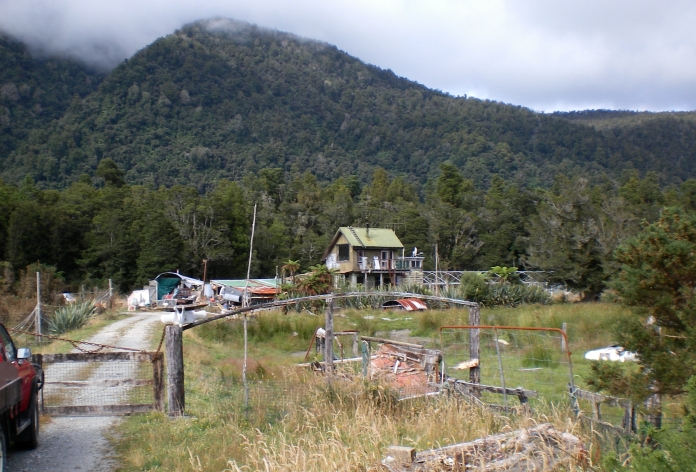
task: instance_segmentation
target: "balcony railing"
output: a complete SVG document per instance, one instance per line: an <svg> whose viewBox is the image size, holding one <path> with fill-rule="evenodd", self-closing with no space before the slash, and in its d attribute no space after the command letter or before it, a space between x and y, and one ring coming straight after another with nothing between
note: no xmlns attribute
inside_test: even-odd
<svg viewBox="0 0 696 472"><path fill-rule="evenodd" d="M401 271L410 270L422 270L423 257L406 257L394 259L381 259L377 256L369 257L363 256L365 257L358 257L358 266L361 271L390 271L397 270Z"/></svg>

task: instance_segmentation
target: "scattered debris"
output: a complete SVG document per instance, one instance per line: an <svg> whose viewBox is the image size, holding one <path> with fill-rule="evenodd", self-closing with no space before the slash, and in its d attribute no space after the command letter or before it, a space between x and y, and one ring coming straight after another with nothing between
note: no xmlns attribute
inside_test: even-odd
<svg viewBox="0 0 696 472"><path fill-rule="evenodd" d="M438 364L442 358L439 351L403 345L385 343L373 354L370 365L370 379L381 381L400 391L405 396L421 395L439 391L437 387L429 384L438 381Z"/></svg>
<svg viewBox="0 0 696 472"><path fill-rule="evenodd" d="M585 353L584 359L599 361L605 360L617 362L637 361L637 356L635 352L627 351L622 347L617 345L613 345L608 347L589 351Z"/></svg>
<svg viewBox="0 0 696 472"><path fill-rule="evenodd" d="M556 430L553 425L546 423L532 428L489 436L481 439L417 453L411 448L395 446L390 447L382 464L385 470L392 472L457 471L471 469L486 471L502 471L550 470L561 467L571 467L584 462L587 453L580 439L574 435Z"/></svg>
<svg viewBox="0 0 696 472"><path fill-rule="evenodd" d="M383 303L382 308L385 310L394 310L417 311L422 311L428 309L427 305L421 300L416 298L407 298L403 299L391 300Z"/></svg>
<svg viewBox="0 0 696 472"><path fill-rule="evenodd" d="M466 361L464 361L452 367L452 369L457 370L464 370L474 368L479 366L479 359L474 358Z"/></svg>

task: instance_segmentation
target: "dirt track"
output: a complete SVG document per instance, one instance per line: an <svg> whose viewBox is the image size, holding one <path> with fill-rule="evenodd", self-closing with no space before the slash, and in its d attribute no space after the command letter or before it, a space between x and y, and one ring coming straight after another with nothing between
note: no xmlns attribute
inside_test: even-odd
<svg viewBox="0 0 696 472"><path fill-rule="evenodd" d="M107 471L115 469L114 451L106 438L107 434L120 419L117 417L54 417L51 422L41 427L40 446L34 451L11 451L8 462L8 470L22 472ZM148 350L153 330L159 328L159 314L138 314L111 324L88 340L92 342Z"/></svg>

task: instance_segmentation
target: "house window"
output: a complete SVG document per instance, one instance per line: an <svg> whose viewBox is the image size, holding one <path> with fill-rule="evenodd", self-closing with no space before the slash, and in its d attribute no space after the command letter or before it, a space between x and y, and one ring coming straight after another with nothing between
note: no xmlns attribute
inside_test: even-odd
<svg viewBox="0 0 696 472"><path fill-rule="evenodd" d="M382 260L388 260L389 258L389 251L381 251L381 256Z"/></svg>
<svg viewBox="0 0 696 472"><path fill-rule="evenodd" d="M349 261L350 259L350 246L347 244L339 244L338 247L338 261Z"/></svg>

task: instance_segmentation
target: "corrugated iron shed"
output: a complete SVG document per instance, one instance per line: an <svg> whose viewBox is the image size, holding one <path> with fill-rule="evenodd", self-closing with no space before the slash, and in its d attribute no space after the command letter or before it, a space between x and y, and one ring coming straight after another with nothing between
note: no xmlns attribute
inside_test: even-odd
<svg viewBox="0 0 696 472"><path fill-rule="evenodd" d="M249 279L248 284L248 290L250 294L268 297L272 297L277 294L279 285L276 279ZM211 280L211 284L218 287L222 286L230 288L240 293L244 291L247 286L247 279L233 279L231 280Z"/></svg>
<svg viewBox="0 0 696 472"><path fill-rule="evenodd" d="M215 285L222 285L231 287L244 289L246 287L247 281L246 279L220 279L216 280L211 280L211 283ZM249 279L249 287L268 287L277 288L278 284L276 279Z"/></svg>
<svg viewBox="0 0 696 472"><path fill-rule="evenodd" d="M403 299L393 300L385 302L382 306L385 309L402 309L406 311L420 311L428 309L427 305L421 300L416 298L407 298Z"/></svg>

